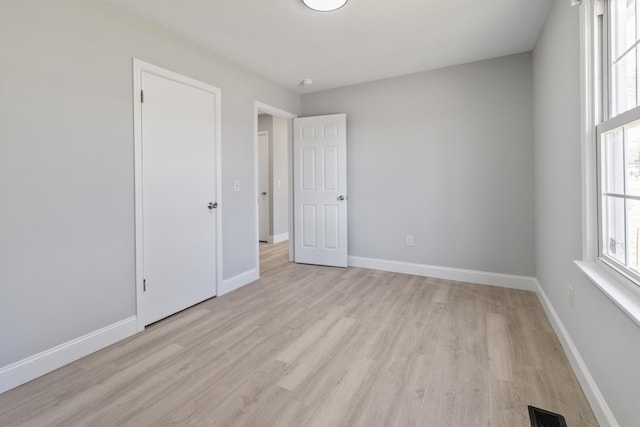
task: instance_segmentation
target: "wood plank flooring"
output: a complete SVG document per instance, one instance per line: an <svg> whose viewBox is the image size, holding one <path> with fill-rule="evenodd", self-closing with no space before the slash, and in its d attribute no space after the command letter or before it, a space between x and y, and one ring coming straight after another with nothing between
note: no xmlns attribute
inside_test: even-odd
<svg viewBox="0 0 640 427"><path fill-rule="evenodd" d="M564 414L570 427L598 426L554 333L534 293L354 268L344 269L292 264L287 261L287 241L274 245L261 245L261 280L222 297L212 299L153 325L135 336L6 393L0 395L0 426L407 426L529 426L527 404Z"/></svg>

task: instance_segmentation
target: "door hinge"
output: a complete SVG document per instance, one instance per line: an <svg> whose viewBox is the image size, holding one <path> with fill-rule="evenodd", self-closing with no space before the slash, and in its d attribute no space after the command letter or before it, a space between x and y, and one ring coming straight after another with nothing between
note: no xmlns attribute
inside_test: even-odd
<svg viewBox="0 0 640 427"><path fill-rule="evenodd" d="M605 5L604 0L596 0L595 5L595 12L596 16L603 16L605 12Z"/></svg>
<svg viewBox="0 0 640 427"><path fill-rule="evenodd" d="M146 292L146 279L143 279L143 292Z"/></svg>
<svg viewBox="0 0 640 427"><path fill-rule="evenodd" d="M140 99L141 103L144 103L144 93L142 89L140 92Z"/></svg>

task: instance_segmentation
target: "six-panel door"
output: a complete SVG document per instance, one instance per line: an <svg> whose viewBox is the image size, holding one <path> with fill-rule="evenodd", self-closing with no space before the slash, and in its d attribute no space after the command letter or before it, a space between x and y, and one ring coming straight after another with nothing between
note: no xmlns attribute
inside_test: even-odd
<svg viewBox="0 0 640 427"><path fill-rule="evenodd" d="M346 114L329 115L294 119L294 196L295 262L344 267L348 265L347 239L346 118Z"/></svg>

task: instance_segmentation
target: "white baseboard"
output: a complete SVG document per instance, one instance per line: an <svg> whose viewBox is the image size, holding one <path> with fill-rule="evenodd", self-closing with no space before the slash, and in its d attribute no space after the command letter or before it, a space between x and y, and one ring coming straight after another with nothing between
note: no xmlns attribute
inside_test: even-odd
<svg viewBox="0 0 640 427"><path fill-rule="evenodd" d="M535 291L535 278L530 277L461 269L446 267L433 266L429 265L379 259L354 256L349 256L349 265L355 267L371 269L428 277L486 285L496 286L531 291Z"/></svg>
<svg viewBox="0 0 640 427"><path fill-rule="evenodd" d="M241 273L228 279L224 279L221 286L218 290L218 297L226 294L241 287L253 282L259 279L259 272L258 268L254 268L243 273Z"/></svg>
<svg viewBox="0 0 640 427"><path fill-rule="evenodd" d="M619 427L618 423L590 373L585 363L572 340L568 332L540 284L536 281L536 289L538 298L549 319L556 334L559 338L562 346L596 417L600 425L604 427Z"/></svg>
<svg viewBox="0 0 640 427"><path fill-rule="evenodd" d="M289 240L289 234L288 232L273 236L269 236L267 239L267 243L272 244L278 243L284 241Z"/></svg>
<svg viewBox="0 0 640 427"><path fill-rule="evenodd" d="M72 362L135 334L137 330L137 316L133 316L59 345L4 367L0 368L0 393L4 392L23 384Z"/></svg>

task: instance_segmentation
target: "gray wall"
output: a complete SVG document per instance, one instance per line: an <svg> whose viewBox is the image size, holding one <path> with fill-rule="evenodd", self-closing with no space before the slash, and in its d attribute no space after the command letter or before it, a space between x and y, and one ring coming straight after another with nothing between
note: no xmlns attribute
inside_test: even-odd
<svg viewBox="0 0 640 427"><path fill-rule="evenodd" d="M569 6L569 1L555 1L533 53L535 124L536 269L538 279L572 338L587 366L621 426L637 426L640 415L638 400L640 393L640 329L578 271L572 261L582 257L581 210L581 182L579 56L579 8ZM571 310L568 304L569 284L575 287L575 309Z"/></svg>
<svg viewBox="0 0 640 427"><path fill-rule="evenodd" d="M224 275L226 279L255 267L255 195L253 139L255 99L297 114L301 98L164 30L97 0L24 0L3 2L0 23L0 237L0 367L135 314L132 71L133 56L222 88L223 227ZM233 179L241 180L242 192L232 192Z"/></svg>
<svg viewBox="0 0 640 427"><path fill-rule="evenodd" d="M533 120L531 55L526 53L302 96L303 115L347 113L349 218L349 251L351 255L517 275L534 276L533 161ZM406 246L406 234L415 235L415 247Z"/></svg>

